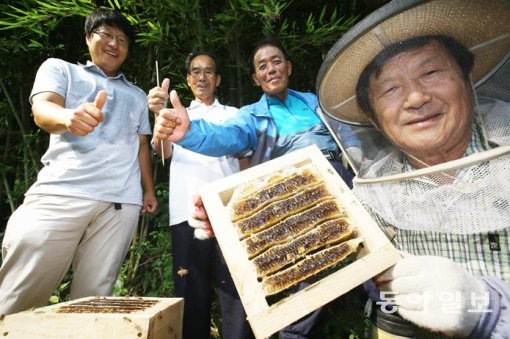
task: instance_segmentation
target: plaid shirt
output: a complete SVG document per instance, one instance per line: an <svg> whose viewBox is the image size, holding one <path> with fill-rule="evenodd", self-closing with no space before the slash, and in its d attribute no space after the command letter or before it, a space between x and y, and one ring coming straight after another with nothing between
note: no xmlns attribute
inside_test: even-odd
<svg viewBox="0 0 510 339"><path fill-rule="evenodd" d="M400 250L416 255L425 255L447 257L461 265L475 276L490 276L499 278L506 282L510 282L510 227L489 233L463 234L455 234L425 231L404 230L399 229L388 223L373 212L369 211L396 247ZM481 127L475 123L473 127L472 139L465 152L464 156L483 151L488 147L484 142L481 131ZM469 176L470 169L464 169L456 175L456 179L466 180ZM415 180L435 186L439 185L430 178L425 177ZM404 171L414 170L407 160L404 166ZM409 188L412 189L412 180Z"/></svg>

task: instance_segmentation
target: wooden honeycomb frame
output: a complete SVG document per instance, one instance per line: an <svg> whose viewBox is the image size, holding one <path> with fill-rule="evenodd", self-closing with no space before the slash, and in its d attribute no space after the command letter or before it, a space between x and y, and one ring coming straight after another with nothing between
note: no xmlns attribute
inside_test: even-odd
<svg viewBox="0 0 510 339"><path fill-rule="evenodd" d="M8 315L0 320L0 332L2 337L17 339L47 339L70 338L83 339L87 338L122 339L126 338L157 339L180 339L182 335L183 299L179 298L125 297L88 297Z"/></svg>
<svg viewBox="0 0 510 339"><path fill-rule="evenodd" d="M313 145L211 183L201 190L201 195L219 244L247 314L248 320L257 338L265 338L316 309L347 292L391 266L399 259L399 253L386 237L317 147ZM256 267L250 260L230 219L230 212L227 205L235 188L251 180L262 177L289 166L300 167L311 163L314 164L331 193L344 205L357 228L358 236L363 238L363 246L355 261L336 271L306 288L269 306L261 284L257 279Z"/></svg>

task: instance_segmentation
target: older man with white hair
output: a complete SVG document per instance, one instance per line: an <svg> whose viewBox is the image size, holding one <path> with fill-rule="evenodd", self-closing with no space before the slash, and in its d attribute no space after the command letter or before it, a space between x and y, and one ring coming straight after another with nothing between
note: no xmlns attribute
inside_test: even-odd
<svg viewBox="0 0 510 339"><path fill-rule="evenodd" d="M510 229L510 103L482 97L476 91L495 71L505 70L510 44L510 3L500 1L453 1L435 0L430 1L394 1L381 8L362 21L337 42L325 59L317 81L320 105L325 113L341 121L370 126L355 128L363 144L363 156L353 163L358 175L354 182L354 191L392 241L402 252L402 260L374 280L371 291L379 310L375 310L378 328L403 337L423 337L425 332L450 336L480 338L507 338L510 331Z"/></svg>

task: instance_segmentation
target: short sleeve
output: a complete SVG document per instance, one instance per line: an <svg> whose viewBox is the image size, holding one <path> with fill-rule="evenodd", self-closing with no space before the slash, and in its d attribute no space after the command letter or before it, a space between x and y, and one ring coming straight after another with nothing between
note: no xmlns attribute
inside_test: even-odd
<svg viewBox="0 0 510 339"><path fill-rule="evenodd" d="M45 61L38 69L29 100L32 105L32 98L37 94L44 92L53 92L58 94L65 98L65 95L67 91L68 82L68 78L64 63L62 60L51 58Z"/></svg>

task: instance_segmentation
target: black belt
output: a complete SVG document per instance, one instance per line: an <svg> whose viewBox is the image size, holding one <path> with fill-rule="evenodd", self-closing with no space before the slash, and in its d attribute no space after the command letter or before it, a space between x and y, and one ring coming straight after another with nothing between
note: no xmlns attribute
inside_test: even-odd
<svg viewBox="0 0 510 339"><path fill-rule="evenodd" d="M376 306L372 310L371 319L372 323L378 328L387 332L391 334L407 338L416 338L415 327L412 323L404 319L397 313L386 313L382 311L380 307Z"/></svg>
<svg viewBox="0 0 510 339"><path fill-rule="evenodd" d="M331 161L342 161L341 156L341 155L338 151L326 150L322 150L322 152L325 158Z"/></svg>

